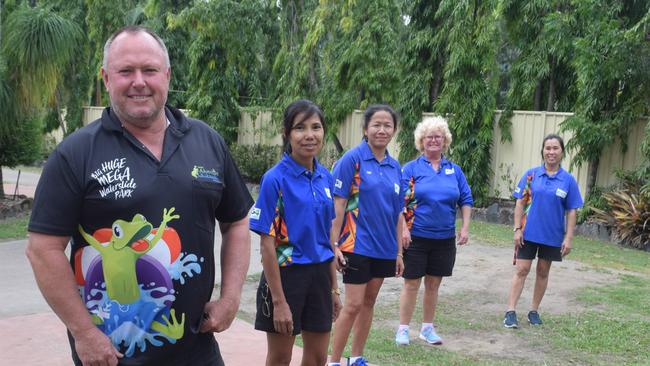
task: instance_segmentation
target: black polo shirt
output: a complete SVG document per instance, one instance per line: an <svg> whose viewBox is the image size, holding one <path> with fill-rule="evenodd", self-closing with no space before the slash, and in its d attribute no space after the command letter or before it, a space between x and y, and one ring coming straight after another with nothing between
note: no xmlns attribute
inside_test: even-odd
<svg viewBox="0 0 650 366"><path fill-rule="evenodd" d="M119 364L128 365L154 364L159 365L203 364L219 352L212 334L198 334L204 304L210 300L214 285L214 240L215 220L226 223L245 218L253 202L222 137L203 122L186 117L178 110L167 107L165 111L169 124L165 133L162 157L159 161L125 129L110 108L105 109L100 119L68 136L52 153L45 166L36 193L28 231L72 237L71 262L83 300L100 329L110 337L119 351L126 355ZM169 222L163 223L163 212L172 210ZM178 326L184 315L184 327ZM155 235L162 228L163 235ZM89 235L84 238L82 230Z"/></svg>

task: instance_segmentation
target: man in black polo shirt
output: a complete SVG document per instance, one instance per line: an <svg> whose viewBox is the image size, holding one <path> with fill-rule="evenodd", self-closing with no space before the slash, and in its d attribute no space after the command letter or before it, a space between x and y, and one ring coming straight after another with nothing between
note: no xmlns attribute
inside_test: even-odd
<svg viewBox="0 0 650 366"><path fill-rule="evenodd" d="M144 27L127 27L113 34L106 43L101 73L112 102L100 118L66 138L51 155L44 169L38 188L30 222L27 253L43 296L68 328L73 360L76 365L184 365L223 365L213 333L228 329L235 316L249 262L250 246L247 213L253 202L221 136L202 122L184 116L180 111L165 106L171 73L167 49L159 37ZM215 219L219 221L222 237L220 298L210 302L214 282L214 241ZM63 252L71 241L70 262Z"/></svg>

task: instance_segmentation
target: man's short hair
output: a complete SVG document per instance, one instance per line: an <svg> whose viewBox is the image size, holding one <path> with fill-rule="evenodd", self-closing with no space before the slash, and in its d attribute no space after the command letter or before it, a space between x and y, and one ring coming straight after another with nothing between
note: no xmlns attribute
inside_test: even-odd
<svg viewBox="0 0 650 366"><path fill-rule="evenodd" d="M123 33L137 34L138 33L146 33L150 35L154 38L161 48L164 54L166 67L169 68L170 66L170 61L168 51L163 40L154 32L146 27L135 25L131 25L122 28L113 33L106 42L104 46L103 53L103 57L102 66L105 70L107 68L108 60L108 53L111 46L116 37Z"/></svg>

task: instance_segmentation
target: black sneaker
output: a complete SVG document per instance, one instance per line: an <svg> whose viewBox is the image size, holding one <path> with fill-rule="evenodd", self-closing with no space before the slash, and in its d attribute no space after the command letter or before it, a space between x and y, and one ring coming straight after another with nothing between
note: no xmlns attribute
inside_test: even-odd
<svg viewBox="0 0 650 366"><path fill-rule="evenodd" d="M517 318L516 313L515 311L507 311L504 318L503 323L506 328L518 328L518 322Z"/></svg>
<svg viewBox="0 0 650 366"><path fill-rule="evenodd" d="M543 323L537 311L531 310L528 314L528 320L531 325L540 325Z"/></svg>

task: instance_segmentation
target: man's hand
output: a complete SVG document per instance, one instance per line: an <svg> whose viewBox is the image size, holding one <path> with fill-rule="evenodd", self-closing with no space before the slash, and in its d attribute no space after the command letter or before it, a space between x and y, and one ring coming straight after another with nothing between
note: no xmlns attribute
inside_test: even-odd
<svg viewBox="0 0 650 366"><path fill-rule="evenodd" d="M221 298L216 301L212 301L205 304L204 309L204 318L201 324L200 331L201 333L210 332L222 332L229 328L235 318L239 305L238 301Z"/></svg>
<svg viewBox="0 0 650 366"><path fill-rule="evenodd" d="M118 359L124 356L116 350L109 338L96 327L93 327L74 335L75 347L77 353L84 366L89 365L96 366L114 366L118 364Z"/></svg>

